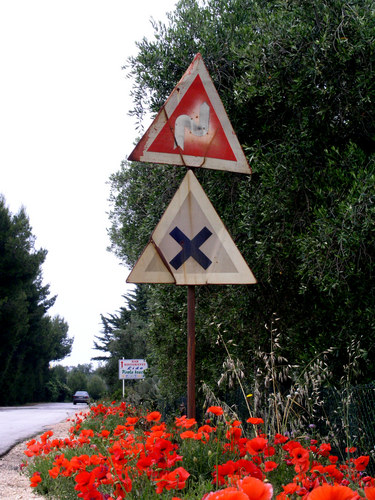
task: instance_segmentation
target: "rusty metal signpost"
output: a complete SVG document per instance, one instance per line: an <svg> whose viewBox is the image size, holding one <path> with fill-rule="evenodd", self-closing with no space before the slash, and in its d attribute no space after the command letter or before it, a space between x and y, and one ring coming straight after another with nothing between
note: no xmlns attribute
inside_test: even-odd
<svg viewBox="0 0 375 500"><path fill-rule="evenodd" d="M256 280L193 172L190 168L208 168L250 174L251 170L201 56L197 55L148 129L131 154L128 160L184 166L189 168L182 182L152 234L149 242L127 278L128 283L168 283L187 286L187 335L187 374L188 418L195 418L195 286L210 284L255 284Z"/></svg>

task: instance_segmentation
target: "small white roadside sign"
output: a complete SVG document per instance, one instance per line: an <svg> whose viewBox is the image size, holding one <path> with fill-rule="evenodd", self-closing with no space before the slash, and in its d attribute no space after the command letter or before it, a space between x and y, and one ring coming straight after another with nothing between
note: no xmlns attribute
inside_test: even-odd
<svg viewBox="0 0 375 500"><path fill-rule="evenodd" d="M142 359L120 359L119 362L119 380L140 379L144 379L144 372L148 367L146 360Z"/></svg>

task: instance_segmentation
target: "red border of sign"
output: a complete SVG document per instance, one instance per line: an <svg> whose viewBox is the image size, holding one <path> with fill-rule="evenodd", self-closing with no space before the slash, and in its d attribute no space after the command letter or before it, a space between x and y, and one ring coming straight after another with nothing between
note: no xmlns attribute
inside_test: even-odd
<svg viewBox="0 0 375 500"><path fill-rule="evenodd" d="M128 158L128 160L162 164L178 165L190 167L197 167L251 174L251 170L244 153L235 133L216 89L199 52L169 97L144 135ZM233 154L233 160L185 154L177 145L175 153L150 150L150 148L155 149L153 145L165 128L178 107L196 79L198 75L220 125L225 138Z"/></svg>

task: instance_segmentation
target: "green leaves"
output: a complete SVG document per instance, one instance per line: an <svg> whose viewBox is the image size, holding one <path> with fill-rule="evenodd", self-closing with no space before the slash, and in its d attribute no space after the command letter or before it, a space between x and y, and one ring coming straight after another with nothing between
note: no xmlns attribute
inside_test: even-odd
<svg viewBox="0 0 375 500"><path fill-rule="evenodd" d="M314 210L314 221L309 227L309 234L304 234L298 237L298 243L300 258L299 274L303 277L305 281L311 280L321 291L331 293L333 289L348 288L353 279L363 274L372 273L372 262L375 221L374 191L375 181L375 158L367 159L359 148L350 143L344 152L340 153L334 148L327 152L327 163L337 183L328 183L317 191L318 195ZM356 165L355 171L348 165Z"/></svg>
<svg viewBox="0 0 375 500"><path fill-rule="evenodd" d="M143 107L155 113L165 101L197 52L201 53L253 170L251 178L221 172L197 170L198 179L257 278L258 284L253 287L203 287L199 292L199 315L198 378L213 384L217 379L217 368L226 354L215 343L215 334L209 326L214 316L237 345L233 355L244 359L251 373L254 362L252 352L266 341L263 326L276 311L285 343L284 348L291 362L305 360L312 352L336 345L340 356L353 337L365 335L371 346L375 341L374 317L374 224L375 82L372 77L375 60L374 44L375 14L371 0L353 3L343 0L314 2L296 1L208 0L204 2L180 1L166 26L157 24L157 39L151 42L144 40L138 44L138 54L129 61L128 70L134 82L134 112L141 122ZM111 241L113 250L131 266L138 257L185 173L183 168L134 164L124 166L112 179ZM183 379L185 344L185 296L173 287L151 286L149 295L150 321L149 339L155 362L166 377ZM375 364L368 361L363 380L375 376ZM339 377L341 368L339 358L332 359L334 373ZM170 363L173 349L178 359Z"/></svg>

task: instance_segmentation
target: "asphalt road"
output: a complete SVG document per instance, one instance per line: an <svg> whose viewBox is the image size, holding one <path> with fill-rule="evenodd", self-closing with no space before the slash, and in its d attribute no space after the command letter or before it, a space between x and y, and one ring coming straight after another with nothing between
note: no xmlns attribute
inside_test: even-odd
<svg viewBox="0 0 375 500"><path fill-rule="evenodd" d="M75 413L87 408L87 404L80 404L74 405L71 403L45 403L33 405L12 407L0 407L0 456L4 455L14 446L20 442L36 435L41 434L47 430L53 425L63 421Z"/></svg>

